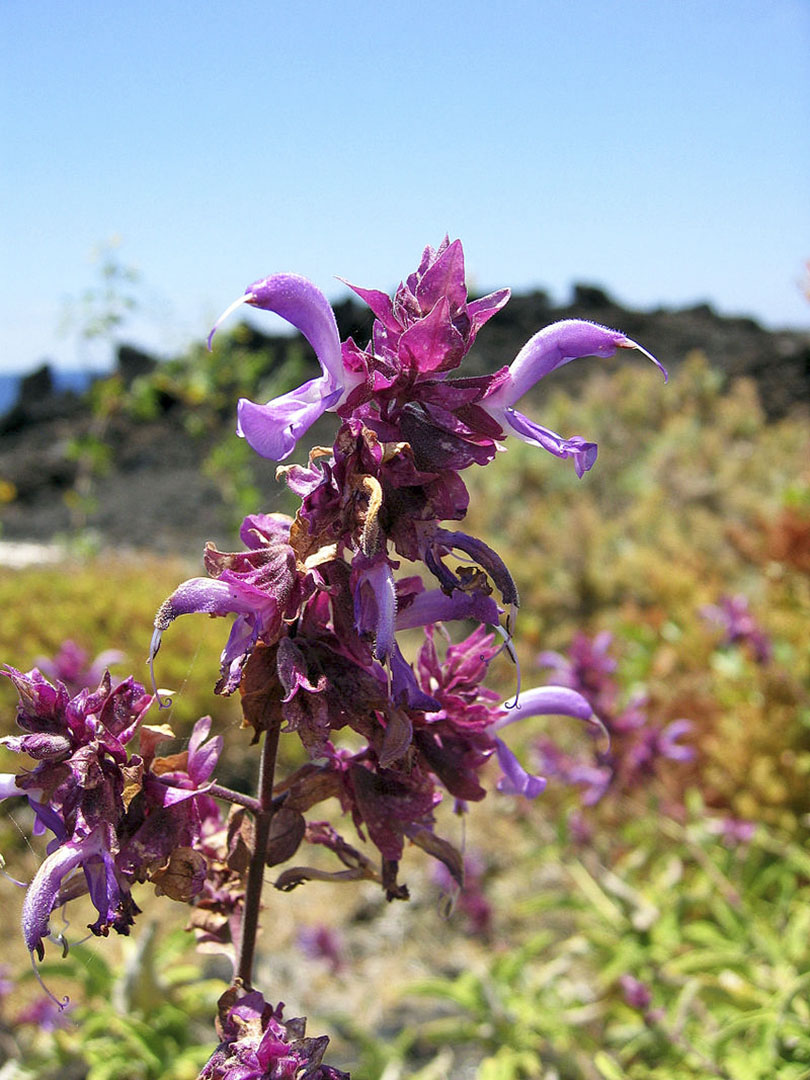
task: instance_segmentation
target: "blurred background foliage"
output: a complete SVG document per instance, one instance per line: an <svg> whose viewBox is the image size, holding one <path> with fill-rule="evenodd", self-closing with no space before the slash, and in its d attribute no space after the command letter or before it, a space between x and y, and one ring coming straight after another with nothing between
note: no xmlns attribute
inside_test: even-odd
<svg viewBox="0 0 810 1080"><path fill-rule="evenodd" d="M417 858L405 864L414 902L390 908L364 887L350 893L313 884L291 897L267 896L265 943L269 997L278 984L292 1014L308 1013L311 1031L331 1031L335 1064L351 1064L354 1080L535 1080L649 1080L717 1076L737 1080L810 1079L810 862L806 850L810 811L810 424L801 415L766 424L752 383L725 381L696 353L664 385L639 364L584 378L580 394L536 393L523 411L565 435L581 434L600 443L598 466L580 482L570 466L516 441L490 467L466 473L472 507L464 528L498 549L518 581L522 602L515 638L525 687L547 680L537 653L553 648L566 656L576 633L611 633L616 681L625 704L643 693L646 713L661 726L686 717L692 761L659 759L632 790L614 786L595 806L584 806L579 791L552 776L546 793L531 806L494 795L467 815L468 853L478 861L469 885L490 915L473 923L462 893L448 919L441 886ZM143 679L154 611L180 580L199 572L198 565L145 553L126 557L98 556L6 573L1 582L0 655L24 670L71 638L91 655L112 646L128 654L116 671ZM86 972L106 964L91 941L92 962L61 973L74 981L75 1018L96 1019L49 1036L23 1023L8 1027L13 1011L4 998L2 1051L12 1061L29 1054L34 1072L21 1065L8 1077L191 1077L207 1034L171 1026L176 993L146 1021L110 987L133 975L124 956L101 987L86 985ZM202 349L121 386L118 406L142 421L175 406L193 435L216 433L240 393L262 401L300 382L307 357L289 351L281 363L252 347L245 327L210 354ZM236 703L212 695L226 622L197 616L179 619L166 634L158 662L158 683L178 691L169 721L182 738L198 715L210 713L227 738L220 781L247 789L254 767ZM204 463L237 518L260 505L253 464L240 440L217 435ZM594 761L595 742L570 724L510 727L510 741L535 764L541 735L584 762ZM740 595L772 650L765 661L747 640L732 641L701 609ZM18 878L37 865L23 838L26 820L6 813L0 824L1 847ZM180 963L178 937L170 937L134 970L165 981ZM112 1072L103 1031L114 1031L126 1014L127 1053ZM514 692L515 670L503 656L492 667L492 683L508 697ZM0 684L0 728L13 731L14 695ZM210 971L188 953L182 963L197 964L189 984L205 989ZM2 937L17 958L16 927L8 920ZM327 928L302 946L302 926ZM37 985L25 983L23 997L35 1001Z"/></svg>

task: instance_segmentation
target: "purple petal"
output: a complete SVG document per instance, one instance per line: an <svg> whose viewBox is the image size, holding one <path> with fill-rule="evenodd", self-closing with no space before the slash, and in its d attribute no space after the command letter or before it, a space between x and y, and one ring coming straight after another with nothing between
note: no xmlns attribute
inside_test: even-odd
<svg viewBox="0 0 810 1080"><path fill-rule="evenodd" d="M528 798L535 798L544 791L547 782L544 777L529 774L520 764L517 758L501 739L495 738L497 758L504 774L497 784L497 788L502 794L521 795Z"/></svg>
<svg viewBox="0 0 810 1080"><path fill-rule="evenodd" d="M416 288L416 297L423 312L431 311L441 298L445 298L454 312L464 309L467 295L464 256L461 241L457 239L447 246L424 272Z"/></svg>
<svg viewBox="0 0 810 1080"><path fill-rule="evenodd" d="M404 658L397 644L395 642L389 660L392 678L391 695L396 704L406 706L411 709L426 712L435 712L440 710L441 706L438 701L424 692L419 686L412 667Z"/></svg>
<svg viewBox="0 0 810 1080"><path fill-rule="evenodd" d="M519 399L544 376L573 360L587 356L610 357L620 348L636 349L651 359L666 377L666 371L659 362L640 346L620 332L595 323L582 320L564 320L552 324L535 334L520 351L510 367L510 379L503 391L496 395L499 405L512 405Z"/></svg>
<svg viewBox="0 0 810 1080"><path fill-rule="evenodd" d="M400 355L409 359L416 371L423 375L429 373L448 370L458 365L464 353L464 341L450 320L450 308L446 297L441 297L429 313L411 326L403 333L399 343Z"/></svg>
<svg viewBox="0 0 810 1080"><path fill-rule="evenodd" d="M474 341L478 331L487 321L501 310L510 299L511 291L505 288L483 297L467 305L467 315L470 320L471 326L468 342L469 346Z"/></svg>
<svg viewBox="0 0 810 1080"><path fill-rule="evenodd" d="M535 423L523 414L512 408L506 408L502 414L503 418L518 438L531 445L537 445L560 458L573 458L576 472L580 478L594 466L598 450L595 443L588 442L577 436L566 439Z"/></svg>
<svg viewBox="0 0 810 1080"><path fill-rule="evenodd" d="M418 593L406 607L397 614L396 629L402 630L425 626L436 622L466 619L473 619L493 626L499 623L500 609L492 597L479 592L467 593L456 590L449 596L439 588Z"/></svg>
<svg viewBox="0 0 810 1080"><path fill-rule="evenodd" d="M401 328L393 313L393 307L391 299L387 294L375 289L366 289L354 285L344 279L340 279L362 299L366 303L373 313L389 331L399 332Z"/></svg>
<svg viewBox="0 0 810 1080"><path fill-rule="evenodd" d="M396 612L396 589L391 569L385 557L367 563L359 554L352 565L360 570L354 588L354 612L357 631L361 633L373 633L375 638L375 657L384 662L389 656L394 646L394 623Z"/></svg>
<svg viewBox="0 0 810 1080"><path fill-rule="evenodd" d="M208 740L212 721L210 716L204 716L195 723L189 743L188 764L188 775L198 787L208 780L216 766L224 741L221 735L215 737Z"/></svg>
<svg viewBox="0 0 810 1080"><path fill-rule="evenodd" d="M325 375L271 401L262 406L244 398L238 402L237 434L245 438L253 449L261 456L276 461L283 461L291 454L299 438L324 412L337 403L343 392L343 386L335 387L330 378Z"/></svg>
<svg viewBox="0 0 810 1080"><path fill-rule="evenodd" d="M59 847L43 861L26 893L22 911L22 926L25 943L31 953L36 952L42 960L44 953L42 941L49 934L49 921L51 912L58 903L59 888L64 878L93 855L98 855L102 849L102 838L100 829L95 831L81 841L71 841Z"/></svg>
<svg viewBox="0 0 810 1080"><path fill-rule="evenodd" d="M512 706L494 725L494 730L500 730L516 721L539 715L562 715L590 722L593 716L593 710L590 704L581 694L570 688L555 685L534 688L522 693L516 705Z"/></svg>
<svg viewBox="0 0 810 1080"><path fill-rule="evenodd" d="M338 330L333 310L325 296L313 283L297 274L281 273L256 281L246 289L244 296L227 310L215 325L214 331L237 304L243 303L278 314L303 334L312 345L322 369L329 375L330 389L334 389L342 380L343 371Z"/></svg>

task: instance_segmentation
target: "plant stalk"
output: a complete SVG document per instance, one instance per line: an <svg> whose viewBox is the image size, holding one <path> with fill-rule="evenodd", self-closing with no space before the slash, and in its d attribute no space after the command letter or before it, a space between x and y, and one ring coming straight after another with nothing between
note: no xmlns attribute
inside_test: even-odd
<svg viewBox="0 0 810 1080"><path fill-rule="evenodd" d="M280 726L277 722L265 731L260 764L258 809L255 813L255 844L248 871L239 955L236 974L246 988L251 988L265 866L272 819L276 808L273 799L274 778Z"/></svg>

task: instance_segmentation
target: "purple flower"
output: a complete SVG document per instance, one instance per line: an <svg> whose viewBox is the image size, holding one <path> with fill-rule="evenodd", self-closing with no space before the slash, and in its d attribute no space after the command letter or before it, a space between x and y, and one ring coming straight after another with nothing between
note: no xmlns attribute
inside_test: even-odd
<svg viewBox="0 0 810 1080"><path fill-rule="evenodd" d="M230 305L217 321L209 336L209 346L218 327L239 306L246 304L280 315L302 333L312 345L322 369L322 375L261 406L244 398L239 401L237 433L246 439L257 453L272 460L282 461L291 454L299 437L327 410L334 410L354 380L344 369L336 320L329 302L320 290L305 278L295 274L277 274L253 283L240 298Z"/></svg>
<svg viewBox="0 0 810 1080"><path fill-rule="evenodd" d="M556 715L567 716L589 722L593 719L593 709L583 696L568 687L547 686L532 689L521 694L518 701L502 716L495 725L495 730L500 730L516 721L539 715ZM504 774L498 784L498 790L503 793L535 798L544 791L547 783L545 778L527 772L514 754L501 739L496 738L498 760Z"/></svg>
<svg viewBox="0 0 810 1080"><path fill-rule="evenodd" d="M615 710L618 688L614 677L618 662L609 654L613 644L613 635L608 631L600 632L592 639L578 630L574 635L566 656L554 651L542 651L537 658L538 665L552 669L551 676L554 683L575 689L590 701L596 713L604 720L608 720Z"/></svg>
<svg viewBox="0 0 810 1080"><path fill-rule="evenodd" d="M481 407L507 431L527 443L538 446L561 458L573 458L577 475L581 477L594 465L597 454L596 444L587 442L578 436L566 439L537 424L515 409L514 405L544 376L575 359L587 356L611 357L619 348L638 350L647 357L667 376L665 369L651 354L622 333L597 324L581 320L563 320L547 327L535 334L521 350L509 368L509 376L481 402Z"/></svg>
<svg viewBox="0 0 810 1080"><path fill-rule="evenodd" d="M88 893L99 917L89 927L94 934L107 936L110 929L126 935L138 911L130 892L133 882L150 878L156 882L177 851L192 847L210 810L205 794L222 745L221 737L209 739L210 717L196 723L187 753L169 760L154 758L154 738L141 743L153 747L146 757L128 754L127 745L137 733L152 699L130 676L113 689L108 672L94 694L85 689L71 698L62 682L53 687L36 669L26 675L12 668L6 670L21 695L16 719L26 734L1 740L12 751L30 753L39 762L33 770L21 774L13 784L2 777L0 797L25 796L36 815L37 831L53 833L46 855L25 894L22 917L24 939L30 951L43 957L43 940L50 935L50 914L71 899ZM205 860L191 852L174 871L173 893L200 891Z"/></svg>
<svg viewBox="0 0 810 1080"><path fill-rule="evenodd" d="M258 991L240 992L232 988L220 999L220 1015L226 1014L219 1025L222 1041L199 1075L198 1080L309 1080L350 1080L347 1074L321 1063L329 1041L327 1036L309 1038L305 1036L306 1021L302 1018L283 1021L283 1002L274 1007L267 1003Z"/></svg>
<svg viewBox="0 0 810 1080"><path fill-rule="evenodd" d="M720 837L724 845L730 849L750 843L756 833L757 825L754 821L729 817L710 819L706 826L710 832Z"/></svg>
<svg viewBox="0 0 810 1080"><path fill-rule="evenodd" d="M83 688L93 689L97 687L106 669L111 665L123 662L124 654L118 650L106 650L101 653L90 663L88 653L71 640L65 640L53 660L43 657L36 659L36 666L46 678L64 683L72 694L76 694Z"/></svg>
<svg viewBox="0 0 810 1080"><path fill-rule="evenodd" d="M652 995L648 986L629 974L623 974L619 980L625 1001L632 1008L638 1011L646 1013L650 1006L652 999Z"/></svg>
<svg viewBox="0 0 810 1080"><path fill-rule="evenodd" d="M706 605L700 610L703 618L721 627L724 632L723 646L741 644L749 646L757 663L763 665L767 664L772 657L772 643L759 626L750 610L748 599L743 595L739 594L735 596L723 596L718 605Z"/></svg>
<svg viewBox="0 0 810 1080"><path fill-rule="evenodd" d="M16 1016L13 1021L15 1025L22 1025L26 1024L34 1026L40 1031L50 1033L71 1024L70 1013L71 1006L58 1002L48 995L36 999L23 1008Z"/></svg>
<svg viewBox="0 0 810 1080"><path fill-rule="evenodd" d="M182 583L162 605L157 614L149 659L151 666L159 649L163 633L178 616L191 613L203 613L222 616L232 613L237 615L221 658L221 677L215 691L228 695L239 686L244 665L258 640L271 644L280 636L285 619L297 613L302 597L302 584L297 571L295 554L289 543L291 519L279 514L248 516L241 525L240 536L249 551L223 554L210 544L205 549L205 564L212 577L190 579Z"/></svg>
<svg viewBox="0 0 810 1080"><path fill-rule="evenodd" d="M332 974L338 973L345 967L343 957L344 947L340 935L333 929L323 924L303 928L299 931L297 941L304 954L313 959L326 961Z"/></svg>
<svg viewBox="0 0 810 1080"><path fill-rule="evenodd" d="M418 269L400 284L392 299L380 291L350 286L372 308L375 318L370 345L362 350L350 339L341 346L334 314L323 294L307 280L294 274L278 274L254 283L216 322L212 335L226 317L243 302L279 314L303 333L314 347L323 375L264 405L240 400L238 430L261 455L279 461L288 458L301 434L327 410L337 411L344 420L359 419L383 440L408 442L418 470L460 470L474 463L485 464L493 458L498 442L508 433L561 457L572 457L579 476L591 468L596 458L596 446L576 436L567 440L530 420L513 407L542 377L571 360L588 355L610 357L620 348L639 350L667 374L650 353L620 332L580 320L561 321L540 331L523 348L509 368L484 377L448 379L445 374L457 367L472 345L480 328L509 300L505 289L468 304L461 242L445 238L438 249L425 248Z"/></svg>

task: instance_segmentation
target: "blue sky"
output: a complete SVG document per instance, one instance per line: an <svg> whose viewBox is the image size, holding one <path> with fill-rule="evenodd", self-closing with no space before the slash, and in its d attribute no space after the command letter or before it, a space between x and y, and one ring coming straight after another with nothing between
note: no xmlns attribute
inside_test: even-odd
<svg viewBox="0 0 810 1080"><path fill-rule="evenodd" d="M546 288L562 300L575 280L598 283L632 306L681 305L708 299L724 312L752 314L769 325L810 326L810 307L799 288L810 249L810 12L808 0L551 0L449 3L311 0L307 3L77 0L4 0L0 13L0 84L3 98L1 371L28 369L46 355L64 367L103 363L104 353L58 333L67 306L95 280L90 251L114 235L121 237L120 258L142 272L142 308L124 336L168 353L207 331L209 323L250 281L281 269L309 275L331 298L344 294L334 275L387 290L413 268L425 243L436 244L445 232L463 239L474 287Z"/></svg>

